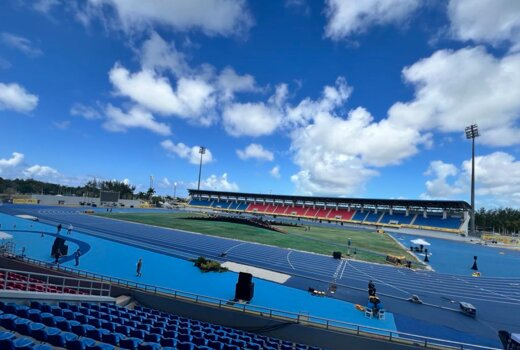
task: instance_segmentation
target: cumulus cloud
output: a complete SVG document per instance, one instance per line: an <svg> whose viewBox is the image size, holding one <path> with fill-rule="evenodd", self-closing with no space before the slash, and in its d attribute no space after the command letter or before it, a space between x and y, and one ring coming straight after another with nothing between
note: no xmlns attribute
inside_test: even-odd
<svg viewBox="0 0 520 350"><path fill-rule="evenodd" d="M450 0L448 7L448 13L451 24L450 30L453 37L459 40L466 41L473 41L477 43L487 43L496 46L502 44L506 44L511 45L511 51L518 51L520 48L520 2L516 0L478 0L468 1Z"/></svg>
<svg viewBox="0 0 520 350"><path fill-rule="evenodd" d="M225 129L231 136L251 136L255 137L259 136L272 134L282 123L283 119L283 107L287 94L287 87L284 83L277 86L275 93L269 98L267 102L249 102L243 103L237 102L226 105L222 114L222 121Z"/></svg>
<svg viewBox="0 0 520 350"><path fill-rule="evenodd" d="M328 22L325 31L325 35L333 40L337 40L363 33L371 27L385 25L394 24L398 25L406 21L415 11L420 6L421 0L368 0L360 1L338 0L327 0L325 12L328 18Z"/></svg>
<svg viewBox="0 0 520 350"><path fill-rule="evenodd" d="M200 146L194 146L190 147L182 143L176 144L170 140L164 140L161 145L169 154L177 156L181 158L186 159L192 164L198 165L200 162L201 156L199 152ZM206 148L205 153L202 157L202 163L204 164L209 163L213 161L213 157L211 151Z"/></svg>
<svg viewBox="0 0 520 350"><path fill-rule="evenodd" d="M263 148L263 145L253 143L249 145L243 150L237 150L236 152L239 158L243 160L252 159L271 161L274 159L273 153Z"/></svg>
<svg viewBox="0 0 520 350"><path fill-rule="evenodd" d="M520 160L515 159L513 155L503 152L494 152L489 154L475 157L475 177L477 201L489 203L499 206L520 206L520 182L517 181L520 176ZM469 197L471 170L471 159L462 162L459 168L455 165L438 161L431 162L428 171L424 174L435 178L426 181L426 192L421 196L427 198L452 198Z"/></svg>
<svg viewBox="0 0 520 350"><path fill-rule="evenodd" d="M38 178L52 179L53 178L60 178L62 175L55 169L51 167L47 166L37 165L33 165L24 170L23 173L26 177L35 179Z"/></svg>
<svg viewBox="0 0 520 350"><path fill-rule="evenodd" d="M201 189L221 191L231 191L231 192L239 190L239 186L234 182L228 181L228 173L224 173L220 176L213 174L206 179L202 180L200 184ZM197 183L191 183L192 187L196 187Z"/></svg>
<svg viewBox="0 0 520 350"><path fill-rule="evenodd" d="M252 26L253 21L245 0L156 0L152 2L137 0L88 0L88 3L81 16L91 16L98 15L113 22L113 25L127 32L155 26L169 27L179 31L199 30L208 35L234 36L244 34ZM115 19L110 15L115 13Z"/></svg>
<svg viewBox="0 0 520 350"><path fill-rule="evenodd" d="M29 56L34 57L42 55L43 53L39 48L35 47L33 43L28 39L24 37L12 33L4 32L0 34L0 40L6 45L15 49Z"/></svg>
<svg viewBox="0 0 520 350"><path fill-rule="evenodd" d="M4 158L0 159L0 174L6 170L10 168L14 168L20 165L24 159L24 155L20 153L16 152L13 152L11 158Z"/></svg>
<svg viewBox="0 0 520 350"><path fill-rule="evenodd" d="M415 97L412 101L395 103L389 110L389 121L397 125L410 127L417 130L426 129L434 129L444 132L462 132L467 125L478 123L483 133L482 141L489 145L500 146L512 145L520 142L511 129L515 129L520 115L520 101L517 97L520 93L520 54L508 55L502 58L497 58L490 54L482 47L455 50L440 50L404 69L403 74L404 80L415 88Z"/></svg>
<svg viewBox="0 0 520 350"><path fill-rule="evenodd" d="M28 92L21 86L15 83L5 84L0 82L0 110L12 110L18 112L29 112L36 108L39 100L38 96L32 94Z"/></svg>
<svg viewBox="0 0 520 350"><path fill-rule="evenodd" d="M111 105L108 105L105 111L106 115L106 119L102 126L109 131L118 132L125 132L131 128L144 128L160 135L166 136L171 134L170 127L164 123L157 122L152 114L143 110L138 107L134 107L125 112L118 108Z"/></svg>
<svg viewBox="0 0 520 350"><path fill-rule="evenodd" d="M459 174L459 169L454 165L437 160L431 162L428 169L424 174L428 176L434 176L434 179L426 181L426 193L421 195L422 198L446 199L462 193L463 191L460 185L456 186L448 182L450 178L452 179Z"/></svg>
<svg viewBox="0 0 520 350"><path fill-rule="evenodd" d="M281 166L277 165L273 167L269 172L270 175L275 178L280 178L281 176L280 171L280 167Z"/></svg>

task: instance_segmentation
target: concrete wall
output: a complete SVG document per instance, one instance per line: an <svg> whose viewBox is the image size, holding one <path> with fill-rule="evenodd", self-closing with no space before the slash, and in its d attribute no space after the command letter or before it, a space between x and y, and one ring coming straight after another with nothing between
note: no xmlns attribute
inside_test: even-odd
<svg viewBox="0 0 520 350"><path fill-rule="evenodd" d="M100 207L100 198L87 197L65 196L41 195L34 194L36 195L32 195L32 199L35 199L39 201L39 204L44 205L56 206L60 205L71 206L80 206L80 202L93 203ZM118 205L123 203L125 207L129 207L133 206L137 208L143 201L137 200L119 199Z"/></svg>

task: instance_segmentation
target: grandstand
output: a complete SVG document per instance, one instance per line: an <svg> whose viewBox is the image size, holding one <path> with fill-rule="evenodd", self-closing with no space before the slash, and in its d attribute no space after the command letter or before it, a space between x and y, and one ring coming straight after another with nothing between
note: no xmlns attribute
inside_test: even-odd
<svg viewBox="0 0 520 350"><path fill-rule="evenodd" d="M260 214L277 217L289 217L301 219L343 223L360 224L385 227L414 229L447 232L468 235L468 229L470 205L464 201L426 200L376 199L317 197L227 192L189 189L190 198L189 205L197 208L240 213Z"/></svg>

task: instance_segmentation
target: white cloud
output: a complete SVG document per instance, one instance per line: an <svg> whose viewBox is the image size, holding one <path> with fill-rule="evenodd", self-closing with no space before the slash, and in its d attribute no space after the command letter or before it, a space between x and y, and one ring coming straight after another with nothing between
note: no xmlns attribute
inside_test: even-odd
<svg viewBox="0 0 520 350"><path fill-rule="evenodd" d="M89 0L89 6L95 10L103 11L104 16L108 17L107 13L115 13L117 25L126 31L139 30L151 26L158 26L169 27L181 31L186 31L194 29L200 30L208 35L217 35L230 36L243 34L250 28L253 22L250 13L244 0L156 0L152 2L137 0ZM104 11L108 6L110 11ZM92 14L97 11L90 11Z"/></svg>
<svg viewBox="0 0 520 350"><path fill-rule="evenodd" d="M360 1L338 0L326 0L326 13L328 21L325 31L327 37L337 40L363 33L371 27L392 24L400 24L406 21L410 16L419 6L421 2L420 0L368 0Z"/></svg>
<svg viewBox="0 0 520 350"><path fill-rule="evenodd" d="M187 64L185 55L177 50L174 42L168 43L158 34L156 32L152 32L149 39L144 42L140 51L140 59L142 68L146 70L152 70L156 69L161 70L168 70L177 76L180 76L190 72L191 68Z"/></svg>
<svg viewBox="0 0 520 350"><path fill-rule="evenodd" d="M228 173L224 173L220 176L216 176L218 175L213 174L206 179L201 181L200 185L201 189L221 191L239 191L239 186L234 182L230 182L228 179ZM191 186L196 187L197 183L192 183Z"/></svg>
<svg viewBox="0 0 520 350"><path fill-rule="evenodd" d="M259 160L272 161L274 157L273 153L263 148L263 145L253 143L249 145L243 150L237 150L236 152L239 158L243 160L251 159L251 158Z"/></svg>
<svg viewBox="0 0 520 350"><path fill-rule="evenodd" d="M109 73L110 80L116 89L116 93L120 95L129 97L140 105L154 112L164 115L175 115L182 118L189 119L201 125L210 125L214 118L212 111L215 106L214 88L201 78L180 78L177 82L177 90L173 89L168 79L158 75L153 71L144 69L136 73L130 73L127 69L117 63Z"/></svg>
<svg viewBox="0 0 520 350"><path fill-rule="evenodd" d="M518 180L520 177L520 161L510 154L503 152L495 152L490 154L475 157L475 174L476 198L477 202L481 202L492 204L496 206L520 206L520 183ZM465 160L460 167L440 161L434 161L430 163L429 170L424 174L434 176L434 179L426 181L426 193L421 196L425 198L444 198L469 197L471 170L471 160Z"/></svg>
<svg viewBox="0 0 520 350"><path fill-rule="evenodd" d="M103 117L100 111L93 107L86 106L82 104L78 103L77 103L72 106L70 110L70 114L76 116L80 116L88 120L91 120L102 119Z"/></svg>
<svg viewBox="0 0 520 350"><path fill-rule="evenodd" d="M32 42L28 39L24 37L7 32L3 32L0 36L1 41L6 45L11 47L22 52L27 55L34 57L42 55L43 53L39 48L35 47Z"/></svg>
<svg viewBox="0 0 520 350"><path fill-rule="evenodd" d="M421 60L403 70L404 80L415 87L415 97L412 101L395 103L389 110L389 121L397 125L409 127L419 130L434 129L444 132L463 132L465 126L478 122L483 135L481 140L488 145L511 145L520 143L519 139L507 129L515 129L520 115L520 54L508 55L499 59L486 52L481 46L474 48L464 48L456 51L448 50L437 51L431 56Z"/></svg>
<svg viewBox="0 0 520 350"><path fill-rule="evenodd" d="M512 45L512 51L520 50L520 2L516 0L476 0L468 1L450 0L448 8L448 13L451 23L451 33L454 38L464 41L473 41L479 43L488 43L495 46L505 43Z"/></svg>
<svg viewBox="0 0 520 350"><path fill-rule="evenodd" d="M455 165L436 160L431 162L429 167L424 175L436 177L432 180L426 181L426 193L421 195L421 197L426 199L430 198L443 199L449 198L462 193L463 189L459 186L447 183L449 178L453 178L459 174L459 171Z"/></svg>
<svg viewBox="0 0 520 350"><path fill-rule="evenodd" d="M32 5L33 9L39 12L46 14L50 13L54 7L60 5L60 1L58 0L37 0Z"/></svg>
<svg viewBox="0 0 520 350"><path fill-rule="evenodd" d="M37 165L33 165L24 170L23 173L27 178L31 178L35 179L39 178L43 178L47 180L57 179L62 177L62 175L55 169L51 167L47 166Z"/></svg>
<svg viewBox="0 0 520 350"><path fill-rule="evenodd" d="M199 152L200 146L194 146L190 147L182 143L175 144L170 140L164 140L161 144L162 147L171 154L179 156L181 158L186 159L192 164L198 165L200 162L201 156ZM206 148L205 153L202 157L202 163L204 164L209 163L213 161L213 157L211 151Z"/></svg>
<svg viewBox="0 0 520 350"><path fill-rule="evenodd" d="M282 123L283 113L283 104L287 96L287 85L281 84L276 87L275 93L271 96L267 102L245 103L231 103L225 106L222 116L222 121L226 132L233 136L259 136L272 134Z"/></svg>
<svg viewBox="0 0 520 350"><path fill-rule="evenodd" d="M7 159L3 158L4 159L0 159L0 175L4 171L10 168L14 168L20 165L22 162L24 158L24 154L23 154L16 152L12 152L12 157Z"/></svg>
<svg viewBox="0 0 520 350"><path fill-rule="evenodd" d="M38 101L38 96L32 94L28 92L21 86L15 83L5 84L0 82L0 110L12 110L18 112L29 112L36 108Z"/></svg>
<svg viewBox="0 0 520 350"><path fill-rule="evenodd" d="M118 108L111 105L108 105L105 111L107 118L103 124L104 128L110 131L117 132L124 132L131 128L144 128L160 135L166 136L171 134L170 128L167 124L158 122L154 119L153 115L143 110L138 107L134 107L125 112Z"/></svg>
<svg viewBox="0 0 520 350"><path fill-rule="evenodd" d="M247 92L256 91L257 89L255 80L253 76L247 74L242 76L238 74L231 68L227 66L220 74L217 79L217 85L222 92L224 100L231 100L236 92Z"/></svg>
<svg viewBox="0 0 520 350"><path fill-rule="evenodd" d="M273 167L269 172L270 175L275 178L280 178L281 176L280 171L280 167L281 166L277 165Z"/></svg>

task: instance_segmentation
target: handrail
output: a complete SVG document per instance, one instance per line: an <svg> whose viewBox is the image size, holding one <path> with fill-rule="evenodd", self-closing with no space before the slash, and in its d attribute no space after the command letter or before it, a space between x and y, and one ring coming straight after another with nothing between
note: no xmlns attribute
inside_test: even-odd
<svg viewBox="0 0 520 350"><path fill-rule="evenodd" d="M93 279L82 279L63 276L44 274L10 269L0 268L0 273L2 276L0 279L0 290L7 290L15 284L22 286L16 289L28 291L32 288L41 288L40 292L47 292L58 291L69 294L72 293L101 296L110 296L112 284L91 280Z"/></svg>
<svg viewBox="0 0 520 350"><path fill-rule="evenodd" d="M309 326L374 338L393 342L397 342L427 348L460 349L497 350L497 348L442 339L362 325L304 314L247 304L240 304L217 298L168 288L155 286L77 269L71 267L59 266L24 256L16 256L17 259L21 259L26 262L54 270L67 272L75 275L98 280L123 287L138 289L155 294L160 294L177 299L187 299L192 302L205 304L222 309L254 314L273 319L291 320L296 323Z"/></svg>

